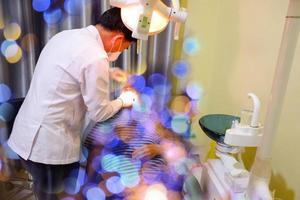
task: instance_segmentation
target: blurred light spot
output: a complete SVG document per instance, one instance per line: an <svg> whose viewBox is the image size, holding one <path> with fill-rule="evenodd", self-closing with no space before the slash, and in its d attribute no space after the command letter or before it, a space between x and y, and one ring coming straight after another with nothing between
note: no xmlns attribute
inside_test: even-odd
<svg viewBox="0 0 300 200"><path fill-rule="evenodd" d="M187 113L189 112L191 107L190 102L188 97L184 96L178 96L174 98L171 103L171 110L174 111L172 112L176 114L183 113Z"/></svg>
<svg viewBox="0 0 300 200"><path fill-rule="evenodd" d="M86 196L87 200L105 200L105 194L100 188L96 187L91 187L93 188L88 189L86 193Z"/></svg>
<svg viewBox="0 0 300 200"><path fill-rule="evenodd" d="M184 158L182 159L180 159L175 163L174 168L177 173L177 174L182 175L187 175L188 173L188 169L186 164L186 160L188 159Z"/></svg>
<svg viewBox="0 0 300 200"><path fill-rule="evenodd" d="M149 186L146 192L144 200L168 200L167 195L167 189L161 184L157 184Z"/></svg>
<svg viewBox="0 0 300 200"><path fill-rule="evenodd" d="M177 160L179 160L186 157L186 153L185 149L181 146L168 141L162 141L161 145L164 150L164 156L169 163L173 165L179 161Z"/></svg>
<svg viewBox="0 0 300 200"><path fill-rule="evenodd" d="M189 123L188 125L189 118L185 115L177 115L173 116L171 123L171 127L174 132L181 134L185 133L189 128Z"/></svg>
<svg viewBox="0 0 300 200"><path fill-rule="evenodd" d="M6 156L11 159L17 160L18 158L19 160L19 156L8 146L7 142L3 142L5 143L2 143L2 147Z"/></svg>
<svg viewBox="0 0 300 200"><path fill-rule="evenodd" d="M171 85L165 84L167 85L158 85L154 86L154 91L156 95L159 95L159 97L166 98L170 95L171 89Z"/></svg>
<svg viewBox="0 0 300 200"><path fill-rule="evenodd" d="M141 93L147 95L152 98L154 94L154 90L150 87L145 87Z"/></svg>
<svg viewBox="0 0 300 200"><path fill-rule="evenodd" d="M198 39L194 38L186 38L183 45L183 49L185 53L189 55L193 55L197 53L199 50L200 49Z"/></svg>
<svg viewBox="0 0 300 200"><path fill-rule="evenodd" d="M5 38L8 40L16 40L20 37L21 33L21 29L19 25L20 24L14 23L10 23L12 24L7 25L5 28L3 33Z"/></svg>
<svg viewBox="0 0 300 200"><path fill-rule="evenodd" d="M32 5L34 9L35 10L39 12L41 12L45 11L50 7L51 1L52 0L33 0L32 3Z"/></svg>
<svg viewBox="0 0 300 200"><path fill-rule="evenodd" d="M72 197L65 197L61 199L59 200L76 200Z"/></svg>
<svg viewBox="0 0 300 200"><path fill-rule="evenodd" d="M92 167L96 172L101 173L102 171L101 161L102 157L100 155L95 157L94 158L92 161Z"/></svg>
<svg viewBox="0 0 300 200"><path fill-rule="evenodd" d="M189 194L185 194L183 198L183 200L192 200L192 198Z"/></svg>
<svg viewBox="0 0 300 200"><path fill-rule="evenodd" d="M116 176L113 176L109 178L106 182L106 188L112 193L116 194L120 193L125 189L124 186L121 181L120 177Z"/></svg>
<svg viewBox="0 0 300 200"><path fill-rule="evenodd" d="M12 44L7 47L5 51L5 55L6 59L9 63L17 63L22 57L22 49L15 43L16 44Z"/></svg>
<svg viewBox="0 0 300 200"><path fill-rule="evenodd" d="M77 178L78 184L79 182L80 186L82 186L86 183L87 179L87 177L86 170L84 168L80 168L78 172Z"/></svg>
<svg viewBox="0 0 300 200"><path fill-rule="evenodd" d="M130 188L132 188L138 185L140 180L140 178L138 172L134 173L131 173L121 174L121 181L124 186Z"/></svg>
<svg viewBox="0 0 300 200"><path fill-rule="evenodd" d="M146 64L142 64L142 65L139 66L141 67L137 67L136 72L136 74L140 75L145 74L145 73L147 69L147 65Z"/></svg>
<svg viewBox="0 0 300 200"><path fill-rule="evenodd" d="M133 104L133 108L135 111L142 112L150 112L152 104L152 98L147 95L143 94L140 97L140 99L139 103Z"/></svg>
<svg viewBox="0 0 300 200"><path fill-rule="evenodd" d="M102 126L97 127L97 131L98 131L102 134L108 134L112 132L113 132L114 127L113 127L111 123L104 123L102 124L100 125Z"/></svg>
<svg viewBox="0 0 300 200"><path fill-rule="evenodd" d="M192 110L190 110L192 115L199 114L199 107L200 101L198 100L192 100L191 102L190 100L191 109Z"/></svg>
<svg viewBox="0 0 300 200"><path fill-rule="evenodd" d="M119 165L123 162L121 162L119 157L112 154L108 154L104 156L103 156L101 160L101 165L104 170L108 172L114 172L118 171L118 169Z"/></svg>
<svg viewBox="0 0 300 200"><path fill-rule="evenodd" d="M38 42L38 39L36 35L32 33L28 33L30 34L27 34L23 37L21 41L21 45L22 49L28 52L32 50L33 50L34 47L37 46Z"/></svg>
<svg viewBox="0 0 300 200"><path fill-rule="evenodd" d="M151 75L150 75L148 79L148 84L153 87L160 85L166 85L167 81L166 77L159 73L155 73Z"/></svg>
<svg viewBox="0 0 300 200"><path fill-rule="evenodd" d="M87 161L88 155L88 149L86 147L82 147L81 152L80 163L85 163Z"/></svg>
<svg viewBox="0 0 300 200"><path fill-rule="evenodd" d="M104 143L104 145L106 145L110 147L111 148L115 147L120 143L120 139L115 133L111 135L110 135Z"/></svg>
<svg viewBox="0 0 300 200"><path fill-rule="evenodd" d="M15 43L16 44L12 44L7 47L5 51L5 57L7 58L15 56L18 52L19 46Z"/></svg>
<svg viewBox="0 0 300 200"><path fill-rule="evenodd" d="M64 4L64 8L67 13L71 15L80 15L82 11L82 8L84 8L86 1L87 0L65 0Z"/></svg>
<svg viewBox="0 0 300 200"><path fill-rule="evenodd" d="M45 21L46 22L50 25L53 25L57 23L61 20L62 16L62 12L60 8L57 8L57 9L46 11L44 12L43 17Z"/></svg>
<svg viewBox="0 0 300 200"><path fill-rule="evenodd" d="M122 175L129 175L137 173L141 166L141 162L138 160L131 160L131 159L124 156L118 156L120 160L121 165L118 166L117 172L121 174Z"/></svg>
<svg viewBox="0 0 300 200"><path fill-rule="evenodd" d="M156 124L154 120L154 118L153 120L151 116L151 120L149 120L145 123L144 124L144 128L145 126L146 133L154 133L156 129Z"/></svg>
<svg viewBox="0 0 300 200"><path fill-rule="evenodd" d="M189 97L194 100L198 100L202 98L203 94L203 88L199 85L196 83L191 82L187 85L186 90L186 92Z"/></svg>
<svg viewBox="0 0 300 200"><path fill-rule="evenodd" d="M7 103L2 103L0 106L0 120L5 121L3 122L7 122L11 121L15 112L15 110L13 106L11 104Z"/></svg>
<svg viewBox="0 0 300 200"><path fill-rule="evenodd" d="M13 40L4 40L1 45L1 52L3 55L4 56L5 56L6 51L9 46L13 45L17 45L17 43Z"/></svg>
<svg viewBox="0 0 300 200"><path fill-rule="evenodd" d="M147 184L151 184L156 183L160 181L163 173L162 171L154 171L150 168L152 168L150 164L149 169L150 170L148 170L146 165L144 165L142 170L142 174L143 182L145 182Z"/></svg>
<svg viewBox="0 0 300 200"><path fill-rule="evenodd" d="M0 12L0 29L3 29L5 26L4 21L3 14L4 13Z"/></svg>
<svg viewBox="0 0 300 200"><path fill-rule="evenodd" d="M189 69L189 63L187 61L181 60L183 61L179 61L174 64L172 70L173 75L178 78L185 78L187 76Z"/></svg>
<svg viewBox="0 0 300 200"><path fill-rule="evenodd" d="M80 190L81 187L79 182L78 182L76 178L72 177L69 177L64 180L64 184L65 192L68 194L72 195L77 194Z"/></svg>
<svg viewBox="0 0 300 200"><path fill-rule="evenodd" d="M145 87L146 83L146 82L144 77L140 75L134 75L130 77L128 83L129 81L129 83L131 86L132 87L139 92L142 92Z"/></svg>
<svg viewBox="0 0 300 200"><path fill-rule="evenodd" d="M183 175L179 175L174 171L173 170L166 173L164 173L162 179L162 181L166 187L170 190L176 191L180 191L182 190L182 186L184 181L184 177Z"/></svg>
<svg viewBox="0 0 300 200"><path fill-rule="evenodd" d="M11 97L12 94L10 89L7 85L3 84L0 84L0 103L2 103L8 101Z"/></svg>
<svg viewBox="0 0 300 200"><path fill-rule="evenodd" d="M141 123L145 123L147 120L148 119L144 117L145 115L142 109L139 105L134 104L132 109L131 110L131 120L134 121ZM121 139L126 142L126 139L125 140ZM129 137L125 137L127 138Z"/></svg>

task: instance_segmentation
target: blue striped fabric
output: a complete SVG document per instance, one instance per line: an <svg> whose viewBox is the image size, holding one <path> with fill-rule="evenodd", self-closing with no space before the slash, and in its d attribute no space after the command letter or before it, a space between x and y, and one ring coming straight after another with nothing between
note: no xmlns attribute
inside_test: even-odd
<svg viewBox="0 0 300 200"><path fill-rule="evenodd" d="M166 164L163 158L159 155L158 155L151 159L133 160L132 155L133 152L140 147L146 144L159 144L161 139L157 134L151 121L151 115L144 113L139 113L139 117L132 117L130 109L124 109L107 121L97 123L88 136L84 144L90 149L97 147L103 146L106 152L122 158L122 162L120 164L119 159L111 159L105 163L113 169L117 168L127 174L136 174L136 167L131 163L140 164L143 169L138 171L138 174L144 177L144 179L153 182L159 181L163 170L165 169ZM130 159L131 162L126 162L125 158Z"/></svg>

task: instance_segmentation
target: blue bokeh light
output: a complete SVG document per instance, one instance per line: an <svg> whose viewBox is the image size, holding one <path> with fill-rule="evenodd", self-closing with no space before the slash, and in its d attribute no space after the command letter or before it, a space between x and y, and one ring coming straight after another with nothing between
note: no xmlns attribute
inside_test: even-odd
<svg viewBox="0 0 300 200"><path fill-rule="evenodd" d="M167 128L170 128L171 127L171 123L172 117L169 110L167 109L165 109L161 111L160 114L160 121L163 126Z"/></svg>
<svg viewBox="0 0 300 200"><path fill-rule="evenodd" d="M13 114L15 113L15 109L14 108L11 104L7 103L2 103L0 106L0 120L5 121L3 122L8 122L12 120L13 118Z"/></svg>
<svg viewBox="0 0 300 200"><path fill-rule="evenodd" d="M43 17L46 23L50 25L52 25L56 24L61 20L62 16L62 10L59 8L56 9L47 11L44 12Z"/></svg>
<svg viewBox="0 0 300 200"><path fill-rule="evenodd" d="M118 166L119 168L120 163L122 163L122 161L119 156L117 156L113 154L107 154L102 157L101 162L102 169L108 172L114 172L118 171Z"/></svg>
<svg viewBox="0 0 300 200"><path fill-rule="evenodd" d="M72 195L77 194L80 190L81 186L77 179L74 177L69 177L65 179L64 182L64 188L66 193Z"/></svg>
<svg viewBox="0 0 300 200"><path fill-rule="evenodd" d="M160 182L161 180L162 174L163 176L163 171L159 171L153 172L153 171L150 167L150 170L147 170L147 168L144 168L142 172L142 177L144 182L149 185Z"/></svg>
<svg viewBox="0 0 300 200"><path fill-rule="evenodd" d="M3 84L0 84L0 103L6 102L7 101L11 98L12 94L11 90L10 89L7 85Z"/></svg>
<svg viewBox="0 0 300 200"><path fill-rule="evenodd" d="M80 168L78 172L75 171L77 170L74 170L73 175L73 177L77 177L77 181L81 187L82 186L87 182L87 177L86 170L84 168ZM74 176L75 175L77 176Z"/></svg>
<svg viewBox="0 0 300 200"><path fill-rule="evenodd" d="M133 109L136 111L141 112L147 112L147 113L151 111L152 101L151 97L145 94L141 94L143 95L140 95L140 102L133 105Z"/></svg>
<svg viewBox="0 0 300 200"><path fill-rule="evenodd" d="M180 115L177 115L173 116L171 123L171 127L173 131L179 134L183 134L187 132L189 129L189 118L188 116L179 114Z"/></svg>
<svg viewBox="0 0 300 200"><path fill-rule="evenodd" d="M122 192L125 188L121 181L120 177L117 176L113 176L109 178L106 182L106 188L112 193L117 194Z"/></svg>
<svg viewBox="0 0 300 200"><path fill-rule="evenodd" d="M100 188L96 187L91 187L93 188L88 189L86 193L86 196L87 200L105 200L105 194Z"/></svg>
<svg viewBox="0 0 300 200"><path fill-rule="evenodd" d="M186 88L186 92L189 97L193 100L200 100L202 98L203 94L203 90L201 86L195 83L189 83Z"/></svg>
<svg viewBox="0 0 300 200"><path fill-rule="evenodd" d="M94 157L92 161L92 166L95 171L99 173L103 172L102 171L101 160L102 159L101 155Z"/></svg>
<svg viewBox="0 0 300 200"><path fill-rule="evenodd" d="M139 92L142 92L145 87L146 83L145 78L143 76L139 75L134 75L130 77L128 83L129 81L129 83L133 88Z"/></svg>
<svg viewBox="0 0 300 200"><path fill-rule="evenodd" d="M122 162L122 165L119 165L116 171L120 174L123 175L129 175L133 173L133 174L137 173L141 166L141 162L138 160L131 160L131 159L124 156L118 156L120 161L121 164Z"/></svg>
<svg viewBox="0 0 300 200"><path fill-rule="evenodd" d="M149 97L153 98L154 92L153 88L149 87L145 87L141 93L149 96Z"/></svg>
<svg viewBox="0 0 300 200"><path fill-rule="evenodd" d="M13 40L4 40L1 45L1 52L5 57L6 55L6 51L9 46L13 45L17 45L17 43Z"/></svg>
<svg viewBox="0 0 300 200"><path fill-rule="evenodd" d="M99 133L104 134L109 134L113 132L114 128L111 123L105 123L101 124L101 126L97 127L97 131L99 131Z"/></svg>
<svg viewBox="0 0 300 200"><path fill-rule="evenodd" d="M170 84L163 84L165 85L161 84L163 85L158 85L154 86L154 91L155 95L163 96L164 98L169 96L172 88Z"/></svg>
<svg viewBox="0 0 300 200"><path fill-rule="evenodd" d="M60 200L76 200L72 197L65 197Z"/></svg>
<svg viewBox="0 0 300 200"><path fill-rule="evenodd" d="M89 152L87 148L86 147L82 147L81 151L80 162L81 163L85 163L87 160Z"/></svg>
<svg viewBox="0 0 300 200"><path fill-rule="evenodd" d="M51 4L51 0L33 0L32 3L32 5L34 9L35 10L39 12L41 12L45 11L49 8Z"/></svg>
<svg viewBox="0 0 300 200"><path fill-rule="evenodd" d="M140 181L140 177L137 171L136 173L132 173L122 174L121 177L121 181L122 183L125 187L132 188L138 185Z"/></svg>
<svg viewBox="0 0 300 200"><path fill-rule="evenodd" d="M111 148L113 148L120 144L121 140L117 137L119 136L112 135L114 136L110 137L110 141L109 139L106 144L104 144Z"/></svg>
<svg viewBox="0 0 300 200"><path fill-rule="evenodd" d="M152 87L153 87L161 85L165 85L167 84L167 80L165 76L159 73L155 73L151 75L150 75L148 79L148 85Z"/></svg>
<svg viewBox="0 0 300 200"><path fill-rule="evenodd" d="M15 160L19 160L20 159L18 155L8 146L7 142L3 142L5 143L2 143L2 147L6 156L11 159Z"/></svg>
<svg viewBox="0 0 300 200"><path fill-rule="evenodd" d="M185 78L187 76L189 69L189 63L186 61L182 61L184 60L180 61L179 61L174 64L172 70L173 75L178 78Z"/></svg>
<svg viewBox="0 0 300 200"><path fill-rule="evenodd" d="M82 12L82 7L83 9L85 2L86 4L86 0L65 0L64 4L64 8L67 13L71 15L80 15Z"/></svg>
<svg viewBox="0 0 300 200"><path fill-rule="evenodd" d="M198 40L195 38L186 38L183 45L183 49L185 53L189 55L193 55L197 53L198 52L200 48L199 45L200 47Z"/></svg>

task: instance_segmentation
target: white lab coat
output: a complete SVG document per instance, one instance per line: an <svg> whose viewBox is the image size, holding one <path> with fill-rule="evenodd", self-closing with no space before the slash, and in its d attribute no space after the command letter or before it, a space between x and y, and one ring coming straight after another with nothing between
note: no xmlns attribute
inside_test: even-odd
<svg viewBox="0 0 300 200"><path fill-rule="evenodd" d="M122 103L119 99L112 101L109 100L109 65L105 51L99 34L97 30L93 25L86 28L64 31L54 36L47 44L41 52L28 93L15 121L12 133L8 141L8 145L19 155L24 159L46 164L66 164L79 161L80 151L80 133L86 112L91 120L96 121L102 121L107 119L114 115L122 107Z"/></svg>

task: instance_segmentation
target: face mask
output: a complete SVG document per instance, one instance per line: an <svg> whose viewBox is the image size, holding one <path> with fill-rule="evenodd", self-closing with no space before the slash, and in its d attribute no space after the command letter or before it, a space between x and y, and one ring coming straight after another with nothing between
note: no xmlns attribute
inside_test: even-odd
<svg viewBox="0 0 300 200"><path fill-rule="evenodd" d="M112 62L116 61L122 52L121 53L120 49L122 45L122 41L121 41L119 49L117 52L109 52L107 53L108 57L108 61ZM112 49L114 45L112 45L112 48L110 49Z"/></svg>
<svg viewBox="0 0 300 200"><path fill-rule="evenodd" d="M122 52L121 52L117 51L119 52L115 52L113 53L111 52L107 53L108 57L108 61L113 62L117 60L119 56Z"/></svg>

